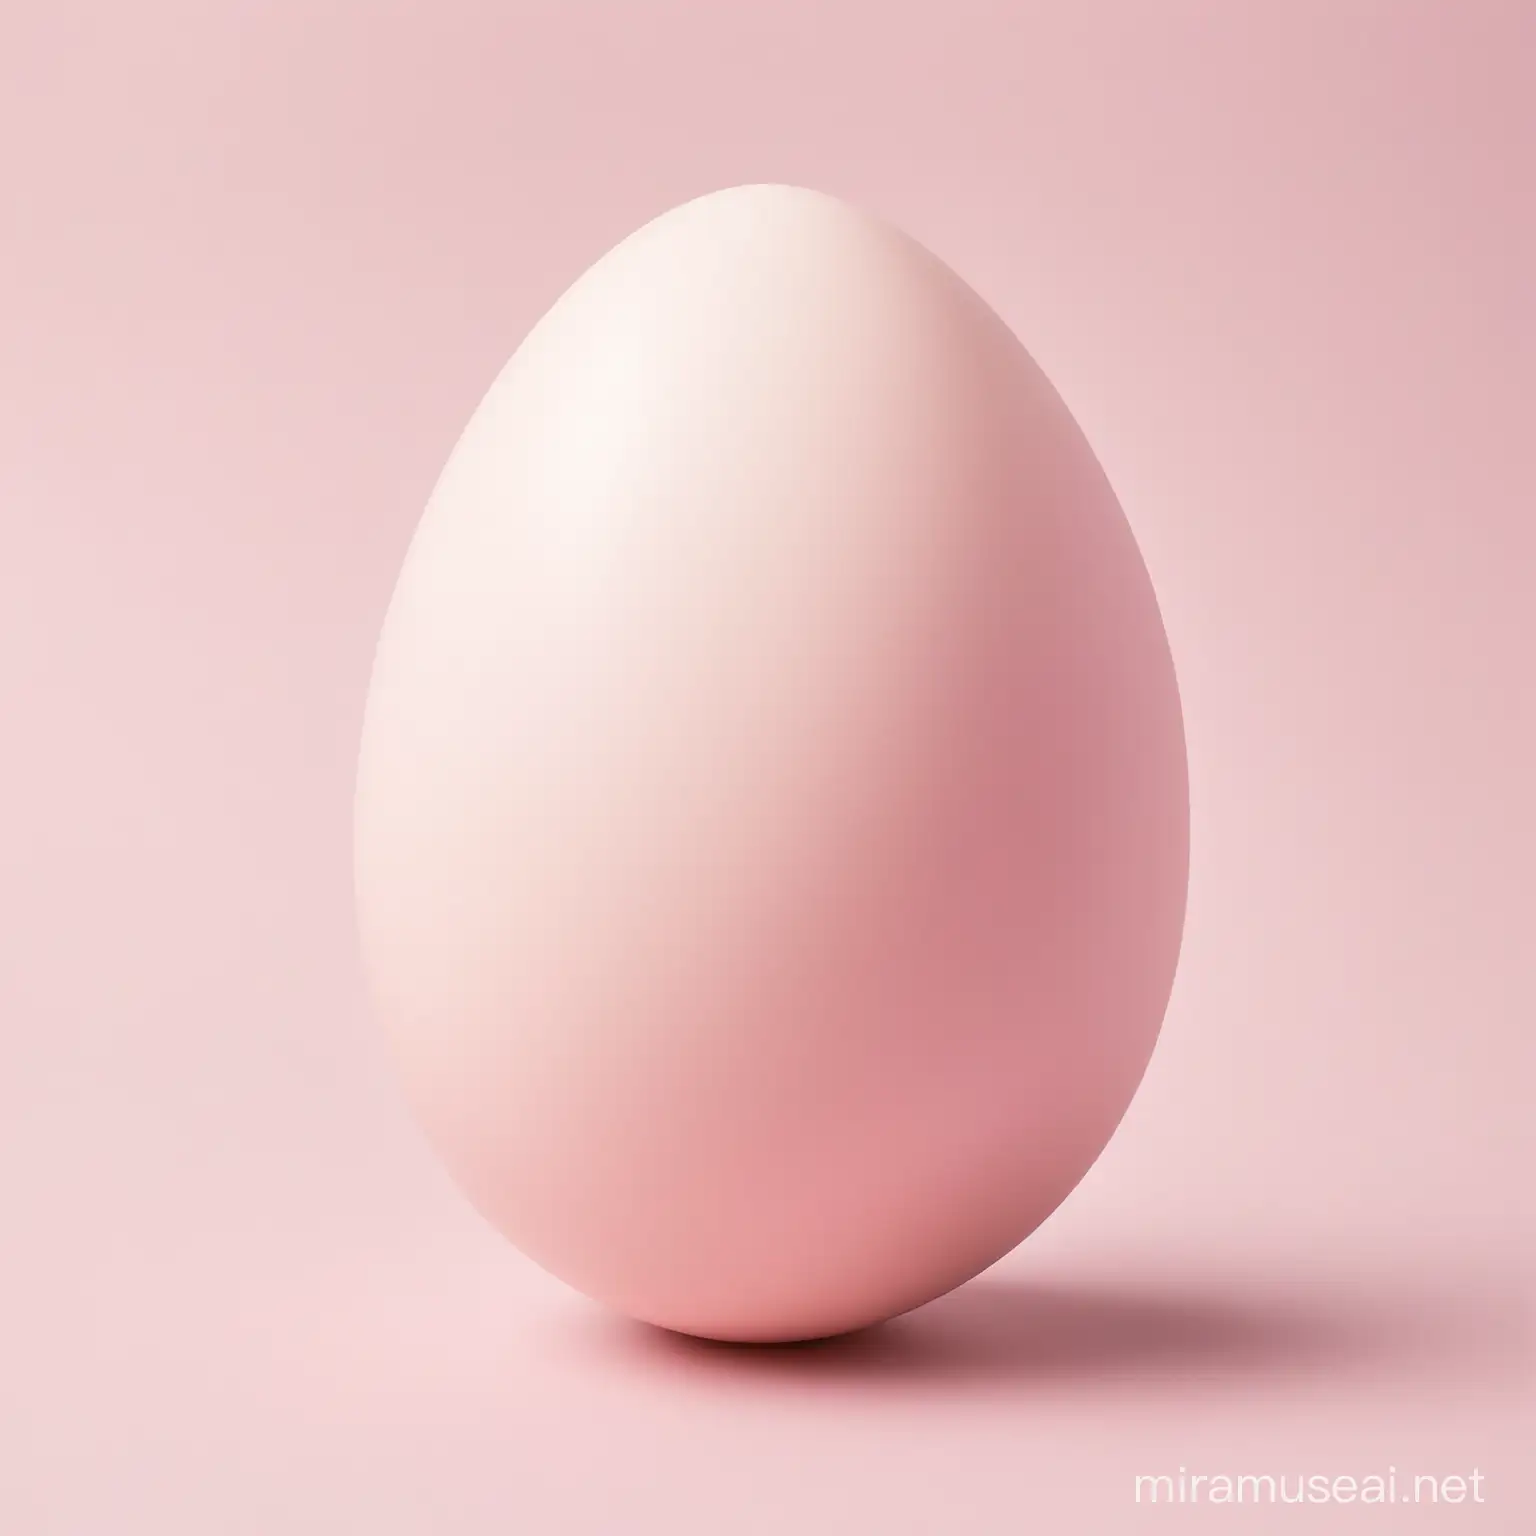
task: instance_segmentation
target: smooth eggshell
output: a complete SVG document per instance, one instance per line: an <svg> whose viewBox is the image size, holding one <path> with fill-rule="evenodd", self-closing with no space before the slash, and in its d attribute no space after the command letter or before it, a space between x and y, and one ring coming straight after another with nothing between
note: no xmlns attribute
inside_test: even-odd
<svg viewBox="0 0 1536 1536"><path fill-rule="evenodd" d="M897 1314L949 1290L1008 1252L1060 1203L1105 1146L1144 1072L1170 992L1184 913L1189 825L1184 741L1173 667L1148 573L1105 477L1056 393L997 316L939 260L885 224L820 193L752 186L701 198L655 220L588 270L531 332L474 414L433 493L387 612L367 705L356 802L357 889L365 964L421 1124L473 1203L529 1257L582 1291L635 1317L704 1337L766 1341L829 1335Z"/></svg>

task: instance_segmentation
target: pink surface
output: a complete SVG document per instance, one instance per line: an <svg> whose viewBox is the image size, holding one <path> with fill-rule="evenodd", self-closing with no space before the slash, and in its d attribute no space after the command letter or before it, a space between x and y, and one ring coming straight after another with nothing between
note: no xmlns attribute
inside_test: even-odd
<svg viewBox="0 0 1536 1536"><path fill-rule="evenodd" d="M1485 1474L1485 1502L1383 1516L1402 1528L1518 1533L1530 1525L1531 911L1533 456L1536 105L1528 88L1536 18L1527 4L872 4L212 5L0 7L0 910L0 1363L0 1529L10 1532L934 1532L1363 1529L1357 1507L1150 1510L1133 1503L1137 1473ZM1181 672L1195 813L1187 946L1161 1046L1123 1130L1072 1200L1018 1253L958 1295L863 1345L771 1357L660 1347L543 1280L469 1214L411 1130L363 997L351 922L350 796L367 661L407 539L455 434L518 339L577 270L654 211L716 186L755 179L806 182L871 206L941 252L1022 337L1084 426L1146 553Z"/></svg>
<svg viewBox="0 0 1536 1536"><path fill-rule="evenodd" d="M1174 667L1146 569L1102 471L1062 402L1005 326L942 261L869 213L802 187L728 188L662 213L577 278L502 370L453 450L410 547L382 630L365 713L356 805L356 871L364 965L424 1128L477 1207L542 1267L629 1316L711 1339L781 1343L845 1333L908 1312L989 1268L1049 1216L1101 1152L1142 1078L1172 987L1186 901L1189 820L1186 757Z"/></svg>

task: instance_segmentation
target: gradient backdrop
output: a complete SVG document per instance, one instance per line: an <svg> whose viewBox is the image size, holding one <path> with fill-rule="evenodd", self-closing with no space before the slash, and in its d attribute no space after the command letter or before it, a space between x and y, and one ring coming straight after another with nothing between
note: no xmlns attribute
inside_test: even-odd
<svg viewBox="0 0 1536 1536"><path fill-rule="evenodd" d="M1527 1312L1531 1281L1536 568L1536 8L1526 0L895 2L891 0L275 0L0 1L0 1529L7 1534L944 1533L1456 1529L1517 1536L1536 1515ZM1124 501L1160 592L1186 695L1194 797L1193 891L1184 960L1159 1055L1120 1135L1072 1201L1022 1250L964 1292L864 1343L763 1358L669 1343L609 1321L535 1272L470 1216L407 1122L362 997L350 920L350 788L370 649L414 520L459 429L524 330L587 263L649 216L696 193L745 180L794 180L855 199L906 226L966 276L1020 333L1075 410ZM1486 1504L1432 1509L1136 1507L1134 1476L1199 1472L1483 1474Z"/></svg>

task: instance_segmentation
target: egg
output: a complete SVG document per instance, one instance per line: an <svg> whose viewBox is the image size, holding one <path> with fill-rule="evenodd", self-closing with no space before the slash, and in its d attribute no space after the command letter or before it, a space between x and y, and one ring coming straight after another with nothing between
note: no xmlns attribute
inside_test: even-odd
<svg viewBox="0 0 1536 1536"><path fill-rule="evenodd" d="M769 1342L832 1336L892 1317L949 1291L1011 1251L1062 1202L1103 1150L1143 1077L1171 992L1186 905L1188 801L1183 721L1169 646L1146 565L1104 473L1057 393L999 317L941 259L871 214L809 189L751 185L705 196L657 217L589 268L530 331L473 414L430 497L383 622L364 713L355 807L356 886L363 964L414 1115L470 1202L534 1263L610 1308L665 1328L719 1340Z"/></svg>

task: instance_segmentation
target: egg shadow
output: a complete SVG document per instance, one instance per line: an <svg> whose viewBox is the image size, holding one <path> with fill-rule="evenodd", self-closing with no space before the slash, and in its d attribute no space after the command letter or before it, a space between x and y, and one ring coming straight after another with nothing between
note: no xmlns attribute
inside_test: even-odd
<svg viewBox="0 0 1536 1536"><path fill-rule="evenodd" d="M1049 1284L1011 1277L985 1276L912 1313L850 1335L796 1344L746 1345L710 1342L604 1314L586 1314L578 1330L580 1346L613 1364L677 1378L804 1387L971 1389L1255 1387L1270 1384L1414 1381L1469 1387L1522 1385L1529 1378L1530 1336L1524 1290L1507 1277L1464 1279L1448 1286L1370 1291L1321 1283L1262 1289Z"/></svg>

